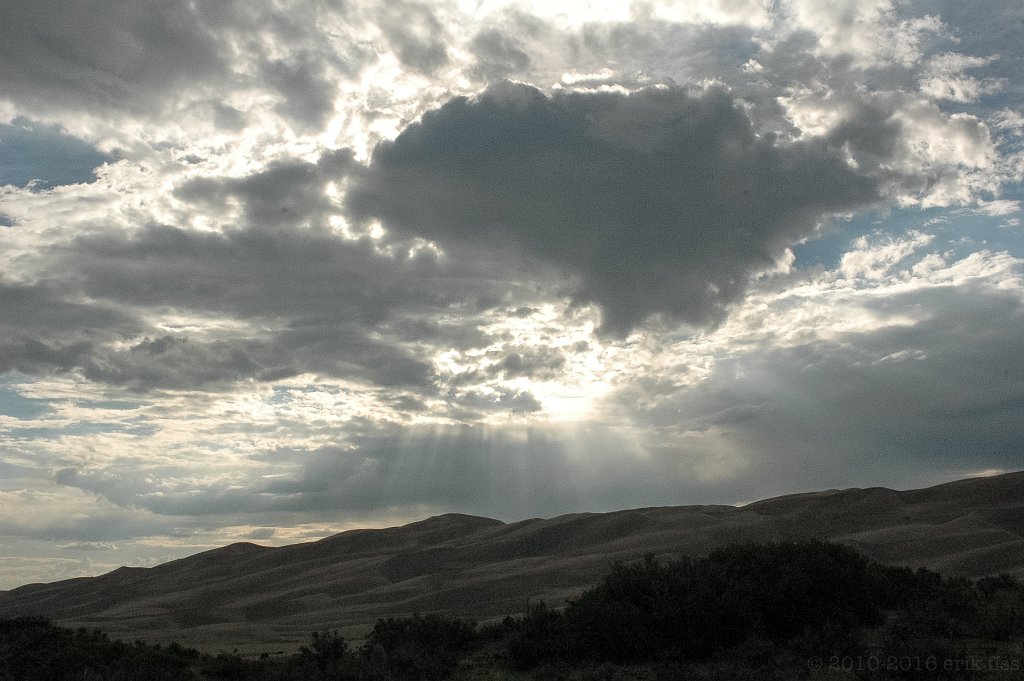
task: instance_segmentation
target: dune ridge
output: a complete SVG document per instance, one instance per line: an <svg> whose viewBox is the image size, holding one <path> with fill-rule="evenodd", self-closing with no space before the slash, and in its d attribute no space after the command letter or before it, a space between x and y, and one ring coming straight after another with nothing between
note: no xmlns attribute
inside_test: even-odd
<svg viewBox="0 0 1024 681"><path fill-rule="evenodd" d="M115 637L163 642L176 641L209 651L290 649L307 640L310 631L335 627L348 636L361 636L378 618L426 611L483 620L520 612L538 600L558 604L593 584L614 561L633 559L649 553L661 556L702 555L720 546L739 541L771 541L819 538L846 543L881 562L931 568L947 575L977 576L1002 572L1024 575L1024 471L985 478L973 478L917 490L899 491L883 488L833 490L777 497L737 507L716 505L643 508L605 513L581 513L509 523L461 514L445 514L395 528L347 531L318 541L272 548L241 542L150 568L120 568L101 576L30 585L0 593L0 617L41 614L63 625L100 628Z"/></svg>

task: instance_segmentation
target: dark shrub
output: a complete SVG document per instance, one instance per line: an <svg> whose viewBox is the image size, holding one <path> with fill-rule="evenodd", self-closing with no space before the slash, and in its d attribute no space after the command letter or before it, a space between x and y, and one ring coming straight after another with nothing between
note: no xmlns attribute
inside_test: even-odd
<svg viewBox="0 0 1024 681"><path fill-rule="evenodd" d="M866 560L849 547L818 542L803 542L761 545L745 544L718 550L703 559L661 563L650 557L638 564L616 565L598 585L567 606L563 615L542 610L526 614L509 648L515 664L528 667L548 658L626 664L672 659L691 660L707 659L751 639L799 647L812 647L818 654L850 648L852 630L881 621Z"/></svg>
<svg viewBox="0 0 1024 681"><path fill-rule="evenodd" d="M453 672L461 659L476 647L479 639L475 626L472 622L432 615L423 616L416 614L408 618L391 618L379 621L368 637L363 649L363 654L373 675L386 679L427 681L444 678Z"/></svg>

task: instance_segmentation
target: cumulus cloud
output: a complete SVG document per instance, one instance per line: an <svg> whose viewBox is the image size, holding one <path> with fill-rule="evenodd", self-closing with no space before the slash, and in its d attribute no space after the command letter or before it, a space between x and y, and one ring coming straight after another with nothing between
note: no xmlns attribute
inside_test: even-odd
<svg viewBox="0 0 1024 681"><path fill-rule="evenodd" d="M679 89L650 89L627 95L608 93L557 93L548 97L532 87L507 84L492 87L475 99L458 98L427 114L395 139L377 146L368 169L353 178L346 201L354 216L379 218L391 229L448 243L467 242L485 249L516 249L561 268L579 280L574 298L602 306L604 329L622 335L655 313L700 327L720 320L726 307L744 291L751 275L773 266L787 245L812 233L825 216L866 206L879 199L875 180L858 173L823 139L784 144L755 135L748 117L726 92L715 89L695 95Z"/></svg>
<svg viewBox="0 0 1024 681"><path fill-rule="evenodd" d="M937 55L931 58L920 84L921 91L931 98L940 100L945 99L960 102L970 102L983 95L995 93L1002 87L1002 81L995 79L980 79L962 74L966 70L986 66L999 57L984 58L949 52Z"/></svg>
<svg viewBox="0 0 1024 681"><path fill-rule="evenodd" d="M810 0L789 0L782 5L798 29L810 32L817 39L817 52L828 57L844 56L852 60L854 65L861 68L889 67L893 65L910 66L921 57L922 43L930 34L940 33L944 28L940 17L930 14L905 18L898 15L896 3L891 0L847 0L826 5Z"/></svg>
<svg viewBox="0 0 1024 681"><path fill-rule="evenodd" d="M947 113L933 101L901 92L884 92L867 95L806 88L797 90L780 100L790 119L797 125L801 135L821 135L844 150L859 169L877 179L884 193L904 205L945 206L976 203L986 195L996 194L1012 176L997 160L999 154L988 125L977 116L963 112Z"/></svg>

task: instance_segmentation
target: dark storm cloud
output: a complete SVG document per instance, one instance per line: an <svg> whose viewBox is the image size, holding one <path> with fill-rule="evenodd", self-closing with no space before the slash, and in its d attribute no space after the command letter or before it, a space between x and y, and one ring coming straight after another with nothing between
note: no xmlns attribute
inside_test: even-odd
<svg viewBox="0 0 1024 681"><path fill-rule="evenodd" d="M85 142L61 132L60 127L35 124L24 119L16 119L12 125L0 125L0 185L13 185L21 188L31 184L33 189L43 189L61 185L89 182L95 181L94 170L104 163L114 160L112 156L102 153Z"/></svg>
<svg viewBox="0 0 1024 681"><path fill-rule="evenodd" d="M113 331L127 334L138 330L140 326L130 314L109 306L68 301L64 299L68 292L60 285L48 283L20 284L0 282L0 319L4 320L0 328L0 334L53 334L70 337L77 331Z"/></svg>
<svg viewBox="0 0 1024 681"><path fill-rule="evenodd" d="M66 291L45 285L23 286L0 285L0 318L5 322L0 329L0 374L15 371L28 375L79 372L87 379L140 391L158 388L191 389L250 378L262 378L270 369L258 363L259 359L277 359L278 366L287 360L285 348L268 348L261 342L190 342L184 337L163 336L152 339L144 337L125 349L118 349L111 343L136 338L148 327L142 321L106 304L70 302ZM289 369L288 374L298 373L296 369Z"/></svg>
<svg viewBox="0 0 1024 681"><path fill-rule="evenodd" d="M758 137L738 103L720 89L694 95L675 89L650 89L627 95L612 93L555 93L551 98L528 86L500 84L474 99L456 98L375 149L369 169L353 178L346 205L360 218L377 217L397 233L421 235L445 244L466 242L488 250L514 249L563 269L578 279L575 301L600 304L605 330L622 335L655 313L693 325L710 325L722 319L726 306L743 293L752 274L771 267L786 246L810 234L826 214L863 207L877 199L876 181L851 169L838 150L821 139L782 145L769 136Z"/></svg>
<svg viewBox="0 0 1024 681"><path fill-rule="evenodd" d="M123 386L135 391L146 391L154 388L173 389L187 389L206 388L247 378L258 377L264 368L252 357L261 348L255 343L234 343L222 341L194 342L187 338L167 335L153 339L147 337L130 347L126 352L107 349L97 349L82 361L82 373L88 380Z"/></svg>
<svg viewBox="0 0 1024 681"><path fill-rule="evenodd" d="M295 365L303 367L307 370L340 377L354 376L364 378L377 385L393 387L397 386L428 387L434 377L430 363L415 357L399 347L373 338L366 328L345 324L329 325L315 323L304 327L296 325L275 337L276 350L283 358L290 357Z"/></svg>
<svg viewBox="0 0 1024 681"><path fill-rule="evenodd" d="M389 333L400 339L411 342L422 342L443 345L449 348L462 350L489 346L493 341L493 337L481 329L477 323L473 323L472 313L476 310L468 310L464 315L456 319L447 319L444 324L431 316L398 317L387 322L385 327ZM476 289L487 287L490 283L478 282L474 284L466 282L467 288ZM470 295L475 291L469 290Z"/></svg>

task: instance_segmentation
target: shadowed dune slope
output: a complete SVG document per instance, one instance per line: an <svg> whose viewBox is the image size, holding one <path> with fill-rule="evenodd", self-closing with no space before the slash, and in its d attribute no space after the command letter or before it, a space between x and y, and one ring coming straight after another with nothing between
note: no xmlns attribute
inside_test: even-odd
<svg viewBox="0 0 1024 681"><path fill-rule="evenodd" d="M882 488L835 490L774 498L742 506L698 506L647 508L605 513L586 513L512 523L451 513L396 528L348 531L319 541L274 548L242 542L150 568L120 568L102 576L31 585L0 593L0 616L45 615L64 625L98 627L117 637L179 642L207 650L275 650L293 648L316 629L339 628L348 636L360 636L379 618L427 611L484 620L523 611L529 603L543 600L556 605L593 584L613 562L652 553L660 556L699 555L733 542L821 538L847 543L881 562L929 567L948 575L977 576L1005 571L1024 576L1024 472L969 479L920 490L898 491Z"/></svg>

